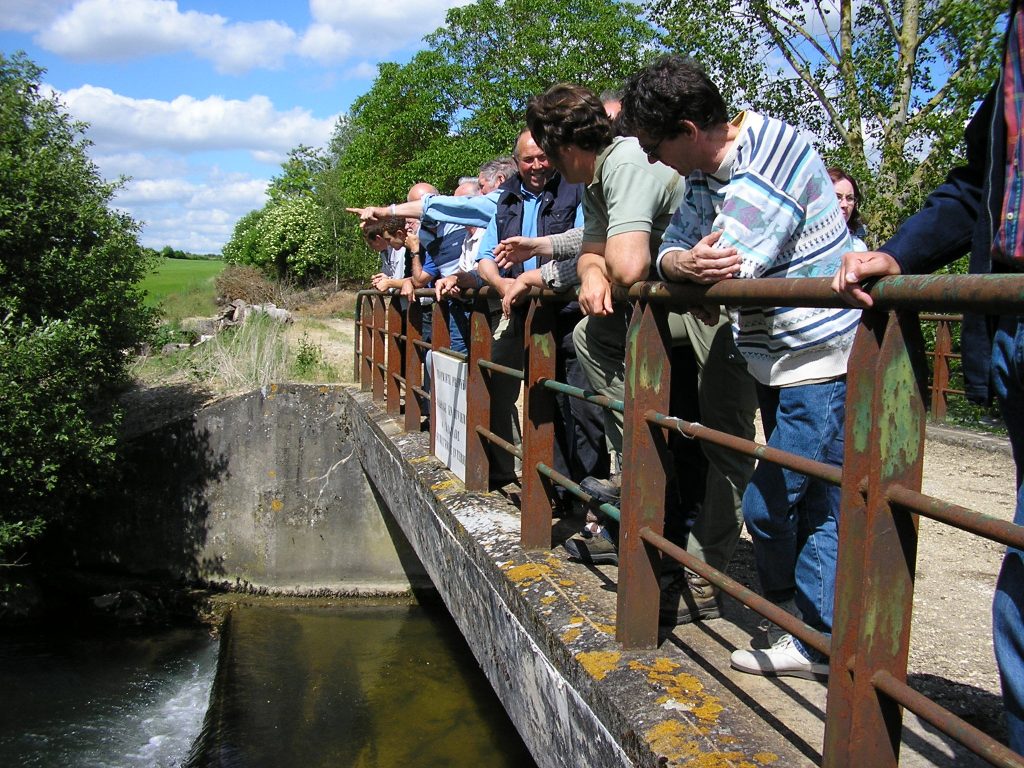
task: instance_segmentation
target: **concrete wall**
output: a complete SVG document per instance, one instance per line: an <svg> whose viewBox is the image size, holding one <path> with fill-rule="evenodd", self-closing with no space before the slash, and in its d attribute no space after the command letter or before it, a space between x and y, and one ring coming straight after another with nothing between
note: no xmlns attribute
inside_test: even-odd
<svg viewBox="0 0 1024 768"><path fill-rule="evenodd" d="M408 591L411 579L423 581L423 570L362 472L351 434L340 417L350 399L343 386L281 385L221 401L192 415L133 438L128 448L128 469L117 497L104 499L73 545L83 566L115 566L130 573L192 579L273 592L304 594L323 592L354 594Z"/></svg>

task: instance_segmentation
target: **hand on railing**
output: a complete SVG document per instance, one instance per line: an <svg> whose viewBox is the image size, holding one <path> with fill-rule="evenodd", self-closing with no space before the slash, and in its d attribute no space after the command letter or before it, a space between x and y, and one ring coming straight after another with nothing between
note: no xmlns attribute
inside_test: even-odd
<svg viewBox="0 0 1024 768"><path fill-rule="evenodd" d="M735 276L740 270L741 257L735 247L714 247L723 232L718 230L703 238L689 250L670 250L662 257L660 265L662 272L669 281L688 281L703 284L712 284Z"/></svg>
<svg viewBox="0 0 1024 768"><path fill-rule="evenodd" d="M511 317L511 308L521 302L532 286L524 279L524 275L519 275L506 289L502 301L502 310L505 317Z"/></svg>
<svg viewBox="0 0 1024 768"><path fill-rule="evenodd" d="M865 282L872 278L902 274L900 266L888 253L868 251L866 252L849 252L844 254L840 268L833 279L832 288L845 302L858 307L871 307L874 302L865 289Z"/></svg>
<svg viewBox="0 0 1024 768"><path fill-rule="evenodd" d="M595 264L583 267L581 274L581 283L578 296L581 311L587 315L610 315L613 311L611 284L600 267Z"/></svg>
<svg viewBox="0 0 1024 768"><path fill-rule="evenodd" d="M436 281L435 286L435 299L439 302L446 298L456 298L460 295L461 291L458 281L458 275L455 274L443 277Z"/></svg>

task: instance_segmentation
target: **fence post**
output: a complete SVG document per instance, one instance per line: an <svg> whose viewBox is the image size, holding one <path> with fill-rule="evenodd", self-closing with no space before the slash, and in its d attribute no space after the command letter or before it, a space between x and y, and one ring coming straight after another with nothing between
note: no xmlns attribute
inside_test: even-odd
<svg viewBox="0 0 1024 768"><path fill-rule="evenodd" d="M361 391L368 391L372 389L374 375L373 360L373 331L374 305L373 297L364 294L359 296L357 306L361 309L357 313L359 326L357 328L357 334L360 338L359 350L356 361L355 371L359 381Z"/></svg>
<svg viewBox="0 0 1024 768"><path fill-rule="evenodd" d="M468 366L467 397L466 489L473 491L488 491L490 462L486 440L476 432L478 426L490 429L490 394L484 372L478 364L479 359L491 359L492 337L487 299L478 294L473 300L471 320Z"/></svg>
<svg viewBox="0 0 1024 768"><path fill-rule="evenodd" d="M619 580L617 598L616 639L626 648L654 648L658 638L659 580L662 553L641 539L640 530L646 527L659 534L663 532L667 461L667 443L662 429L647 423L647 411L669 413L671 381L671 350L666 307L641 303L635 308L627 334L625 368L625 395L621 513L619 541Z"/></svg>
<svg viewBox="0 0 1024 768"><path fill-rule="evenodd" d="M887 489L894 484L920 491L926 414L923 395L927 386L924 346L915 312L889 313L865 310L849 362L836 593L823 759L825 768L868 766L886 768L897 766L902 725L902 708L875 689L871 677L876 670L885 670L903 682L906 678L917 544L917 516L888 504Z"/></svg>
<svg viewBox="0 0 1024 768"><path fill-rule="evenodd" d="M952 353L952 337L949 319L939 319L936 325L933 365L931 407L931 416L934 421L941 423L945 421L948 403L949 371L949 359Z"/></svg>
<svg viewBox="0 0 1024 768"><path fill-rule="evenodd" d="M388 342L386 383L385 387L386 395L386 412L393 417L401 412L401 387L397 377L403 375L404 371L403 359L404 348L399 338L403 330L403 319L405 314L401 308L401 299L396 295L392 295L388 306L387 333Z"/></svg>
<svg viewBox="0 0 1024 768"><path fill-rule="evenodd" d="M537 382L543 379L557 379L556 360L558 344L556 330L558 305L540 303L539 299L531 299L526 325L525 383L521 514L521 544L524 549L550 548L553 510L547 482L536 469L538 462L553 466L555 434L554 421L557 406L555 393Z"/></svg>
<svg viewBox="0 0 1024 768"><path fill-rule="evenodd" d="M373 400L378 401L384 399L385 394L386 370L384 366L387 341L387 315L384 295L378 295L374 303L373 318L373 357L372 361L373 379Z"/></svg>
<svg viewBox="0 0 1024 768"><path fill-rule="evenodd" d="M415 298L409 305L409 317L406 326L406 337L404 354L405 398L405 410L404 429L408 432L420 432L422 418L422 410L417 389L422 388L423 380L423 353L418 344L422 337L422 307Z"/></svg>

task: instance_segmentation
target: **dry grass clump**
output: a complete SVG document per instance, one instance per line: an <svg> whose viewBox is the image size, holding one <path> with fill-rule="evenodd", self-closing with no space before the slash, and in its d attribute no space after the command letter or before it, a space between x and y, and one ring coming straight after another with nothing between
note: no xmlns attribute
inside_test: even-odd
<svg viewBox="0 0 1024 768"><path fill-rule="evenodd" d="M191 373L196 380L213 384L217 389L230 392L247 391L287 379L289 350L284 325L262 314L251 315L242 325L227 329L205 343L194 348L190 363Z"/></svg>
<svg viewBox="0 0 1024 768"><path fill-rule="evenodd" d="M270 280L258 269L250 265L227 265L221 273L216 277L215 284L217 295L228 302L240 299L250 304L262 304L275 301L278 291L274 283Z"/></svg>

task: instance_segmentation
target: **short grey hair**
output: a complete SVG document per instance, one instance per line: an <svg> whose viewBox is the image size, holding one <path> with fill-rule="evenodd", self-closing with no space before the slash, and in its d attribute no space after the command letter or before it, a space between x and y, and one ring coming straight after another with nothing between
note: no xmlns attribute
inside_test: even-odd
<svg viewBox="0 0 1024 768"><path fill-rule="evenodd" d="M479 169L479 174L489 181L493 183L499 175L503 176L505 180L512 178L517 172L517 165L512 156L505 156L487 162L481 165Z"/></svg>

